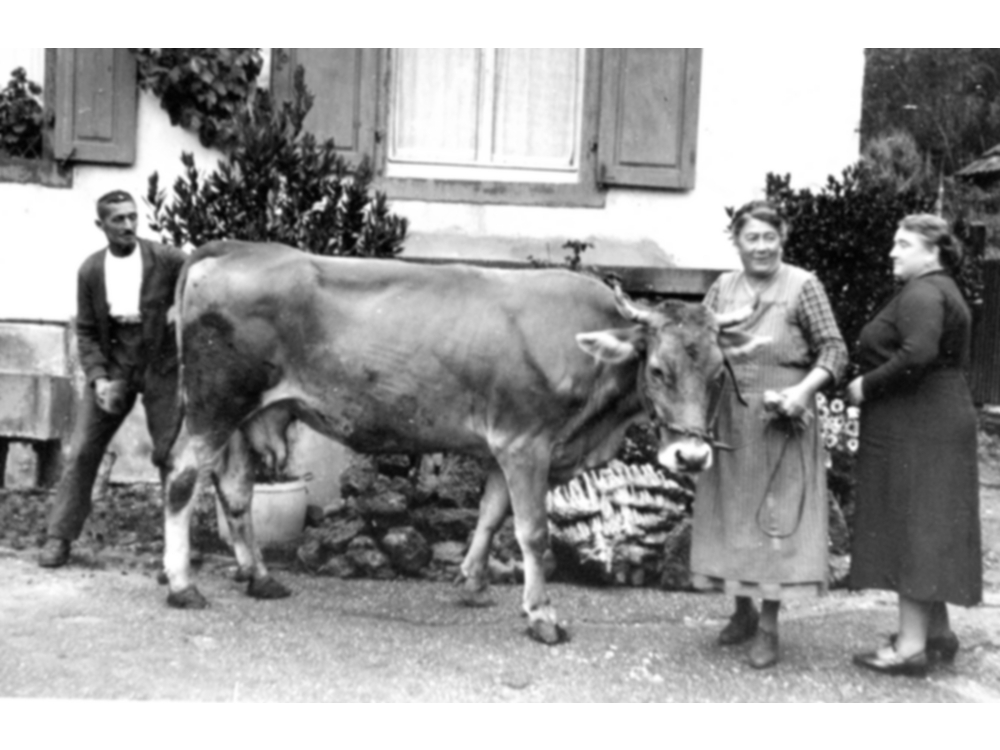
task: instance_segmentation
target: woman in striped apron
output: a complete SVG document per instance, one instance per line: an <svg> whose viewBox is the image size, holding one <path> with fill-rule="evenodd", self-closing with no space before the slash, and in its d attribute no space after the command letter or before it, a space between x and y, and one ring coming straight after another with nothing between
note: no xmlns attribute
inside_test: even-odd
<svg viewBox="0 0 1000 750"><path fill-rule="evenodd" d="M699 478L694 511L691 563L692 581L696 588L721 591L736 596L736 611L718 637L719 645L736 645L752 640L749 657L753 668L769 667L778 661L778 614L781 601L792 594L825 592L827 581L827 501L824 451L816 414L815 393L841 376L847 362L847 352L824 289L813 274L782 262L783 247L789 224L771 204L758 200L739 209L729 227L744 268L723 274L707 293L703 304L720 314L757 303L755 313L743 326L749 333L770 338L747 361L731 362L736 385L727 380L720 402L717 426L718 438L733 450L718 452L713 467ZM759 613L753 601L754 596L763 600Z"/></svg>

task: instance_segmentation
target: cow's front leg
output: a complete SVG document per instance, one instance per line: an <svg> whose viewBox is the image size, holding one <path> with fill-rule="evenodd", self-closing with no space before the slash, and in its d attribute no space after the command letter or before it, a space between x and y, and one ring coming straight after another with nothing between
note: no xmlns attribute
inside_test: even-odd
<svg viewBox="0 0 1000 750"><path fill-rule="evenodd" d="M207 606L207 601L190 581L190 526L199 474L196 444L187 438L183 431L178 441L163 483L164 497L164 558L163 563L168 585L167 604L172 607L186 609L200 609Z"/></svg>
<svg viewBox="0 0 1000 750"><path fill-rule="evenodd" d="M248 582L247 593L254 598L265 599L276 599L290 596L290 590L270 576L254 537L251 514L253 487L253 474L249 445L242 433L237 431L231 438L224 454L221 469L215 476L215 485L229 528L238 568L235 579Z"/></svg>
<svg viewBox="0 0 1000 750"><path fill-rule="evenodd" d="M493 538L509 512L510 506L510 499L505 476L496 464L488 474L483 496L480 503L479 514L472 541L460 568L463 587L460 602L467 606L488 606L494 604L488 593L488 561Z"/></svg>
<svg viewBox="0 0 1000 750"><path fill-rule="evenodd" d="M501 462L507 480L514 517L515 534L522 552L524 567L523 609L529 621L528 634L536 640L549 645L561 643L569 637L565 628L559 624L556 610L550 603L546 589L544 560L549 547L546 496L548 485L548 460L541 450L529 447Z"/></svg>

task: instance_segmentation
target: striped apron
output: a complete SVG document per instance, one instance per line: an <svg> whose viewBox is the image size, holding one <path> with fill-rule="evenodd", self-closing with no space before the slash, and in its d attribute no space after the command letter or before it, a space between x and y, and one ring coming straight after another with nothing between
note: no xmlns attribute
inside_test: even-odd
<svg viewBox="0 0 1000 750"><path fill-rule="evenodd" d="M788 430L782 422L772 421L763 406L763 393L799 383L812 368L808 345L796 321L795 303L808 275L796 268L784 264L760 296L762 305L740 329L772 339L745 362L731 363L747 407L740 403L728 378L716 424L719 440L733 447L733 452L717 451L712 468L698 478L694 512L691 557L692 584L697 588L778 600L795 593L819 593L827 587L827 504L825 458L815 403L810 409L812 416L804 430ZM717 312L730 312L752 302L752 294L741 271L721 277Z"/></svg>

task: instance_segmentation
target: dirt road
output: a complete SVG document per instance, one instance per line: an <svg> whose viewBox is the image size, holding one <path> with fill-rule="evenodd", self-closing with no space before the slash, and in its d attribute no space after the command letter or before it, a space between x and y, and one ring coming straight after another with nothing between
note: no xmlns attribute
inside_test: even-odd
<svg viewBox="0 0 1000 750"><path fill-rule="evenodd" d="M930 701L935 702L1000 701L1000 476L988 475L982 491L987 593L984 605L970 609L952 608L954 626L963 646L956 663L923 679L889 678L857 670L850 662L851 653L872 647L896 628L895 597L885 592L841 592L787 604L782 614L782 660L776 668L757 672L746 666L744 649L719 649L713 642L730 605L721 597L644 589L553 586L553 597L573 636L571 642L549 649L525 638L518 610L519 586L496 587L496 606L476 610L455 605L450 585L415 581L344 581L277 570L295 592L291 599L262 602L245 597L242 585L231 581L227 557L208 555L196 579L212 605L205 611L170 610L152 571L123 558L91 560L81 553L69 567L51 571L37 568L33 552L0 547L0 698L36 698L193 701L630 701Z"/></svg>

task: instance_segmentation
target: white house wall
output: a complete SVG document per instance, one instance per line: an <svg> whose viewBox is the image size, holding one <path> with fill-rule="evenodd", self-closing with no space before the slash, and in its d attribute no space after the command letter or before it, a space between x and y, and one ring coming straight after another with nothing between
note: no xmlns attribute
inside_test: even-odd
<svg viewBox="0 0 1000 750"><path fill-rule="evenodd" d="M0 214L4 229L0 259L0 319L67 320L76 310L76 277L79 264L91 253L107 244L103 233L95 226L97 198L110 190L121 189L131 192L137 200L140 217L144 221L149 210L144 202L148 177L155 171L159 171L161 187L169 187L184 169L179 157L183 151L193 152L199 168L212 169L217 162L217 154L202 147L195 135L170 124L169 117L152 94L141 91L139 99L137 152L135 165L116 167L78 164L74 168L72 188L56 188L0 182ZM142 236L159 239L147 227Z"/></svg>
<svg viewBox="0 0 1000 750"><path fill-rule="evenodd" d="M596 245L585 257L590 262L646 264L670 263L685 267L732 268L736 258L725 234L725 208L762 195L766 172L791 173L795 187L816 187L857 159L864 58L862 47L814 47L796 50L778 45L755 49L707 48L703 52L696 187L690 191L610 190L605 208L565 208L396 201L392 208L410 219L409 255L462 257L472 252L481 257L563 256L562 241L586 238ZM195 136L173 125L151 93L140 94L137 163L129 168L76 165L72 190L0 182L0 212L5 227L0 278L0 318L64 320L74 313L76 269L89 252L101 247L104 237L93 224L95 198L113 188L129 189L139 200L140 215L148 213L142 200L150 173L159 170L162 186L169 186L181 171L180 152L192 151L200 168L213 166L216 156L200 146Z"/></svg>
<svg viewBox="0 0 1000 750"><path fill-rule="evenodd" d="M523 258L528 254L560 260L565 254L560 245L567 239L591 240L596 246L584 259L615 264L674 264L685 267L726 268L735 265L736 256L725 234L725 208L762 195L766 172L791 173L795 187L816 187L857 159L864 58L862 48L813 47L797 50L777 45L747 50L724 48L703 50L696 187L687 193L612 189L604 209L396 202L393 209L411 220L407 255L462 257L472 251L480 257ZM161 187L169 187L181 171L180 153L191 151L203 171L215 165L216 156L200 146L195 136L172 125L152 94L139 94L137 158L133 167L75 166L71 190L0 182L0 215L4 229L0 255L0 319L68 320L75 312L77 269L86 256L105 243L94 223L96 198L112 189L126 189L138 198L141 219L149 212L142 200L150 173L159 171ZM156 478L145 458L150 450L138 409L112 447L120 453L114 476L119 481ZM336 484L332 473L324 482L328 488ZM328 455L328 448L318 444L314 450Z"/></svg>
<svg viewBox="0 0 1000 750"><path fill-rule="evenodd" d="M470 252L496 258L550 257L559 261L567 253L560 247L567 239L592 241L595 247L584 256L587 262L615 264L674 264L685 267L730 268L737 260L727 236L724 208L762 197L767 172L791 173L793 186L819 188L830 174L837 175L858 158L864 59L863 48L816 46L796 49L783 45L763 45L754 49L708 48L703 50L697 153L696 187L690 191L611 190L603 209L477 205L397 201L393 208L410 219L409 255L460 257Z"/></svg>

